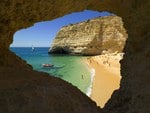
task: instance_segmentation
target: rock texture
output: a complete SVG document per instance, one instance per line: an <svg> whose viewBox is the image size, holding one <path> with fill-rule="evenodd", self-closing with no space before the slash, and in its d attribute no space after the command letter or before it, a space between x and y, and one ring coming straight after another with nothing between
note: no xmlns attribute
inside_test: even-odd
<svg viewBox="0 0 150 113"><path fill-rule="evenodd" d="M121 62L121 72L122 78L120 86L120 89L113 94L112 97L106 105L102 110L102 112L109 113L150 113L150 78L150 37L150 15L150 1L148 0L56 0L11 0L1 0L0 5L0 63L0 112L5 113L22 113L26 112L31 113L42 113L46 111L49 113L96 113L97 108L92 101L88 99L85 95L72 86L61 80L48 76L47 74L33 71L32 68L14 54L9 51L9 46L13 40L13 34L18 30L32 26L36 22L50 20L57 18L69 13L73 12L82 11L86 9L101 11L109 11L114 13L122 18L126 29L128 34L128 38L124 50L125 54L123 59ZM44 90L47 88L49 90Z"/></svg>
<svg viewBox="0 0 150 113"><path fill-rule="evenodd" d="M85 113L83 112L90 113L100 113L100 109L96 106L96 103L92 102L89 98L76 88L72 86L72 85L61 80L47 75L47 74L42 73L38 72L34 72L31 70L26 70L19 68L20 72L15 70L17 69L15 68L0 68L1 69L1 73L0 80L1 78L0 89L0 113L11 113L15 112L20 113ZM7 74L8 73L12 74L11 75L11 76ZM22 76L25 75L27 76Z"/></svg>
<svg viewBox="0 0 150 113"><path fill-rule="evenodd" d="M49 53L53 53L60 54L64 53L69 54L91 55L96 55L101 54L103 50L105 50L111 52L119 51L120 52L123 50L127 36L126 32L123 26L123 23L120 17L114 16L110 16L106 17L102 17L96 18L79 23L75 24L72 24L61 28L53 42L51 47L49 51Z"/></svg>

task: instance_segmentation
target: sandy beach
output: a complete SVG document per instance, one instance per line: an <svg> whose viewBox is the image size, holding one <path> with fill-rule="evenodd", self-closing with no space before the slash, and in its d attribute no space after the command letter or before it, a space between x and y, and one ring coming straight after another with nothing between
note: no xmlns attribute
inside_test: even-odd
<svg viewBox="0 0 150 113"><path fill-rule="evenodd" d="M97 105L101 107L101 108L104 107L105 103L109 100L114 90L118 89L120 85L120 78L121 80L120 71L120 64L119 62L122 58L122 54L120 53L110 53L108 54L96 56L86 58L86 62L91 69L94 68L95 70L95 75L93 81L92 88L92 92L90 97L95 101L96 101Z"/></svg>

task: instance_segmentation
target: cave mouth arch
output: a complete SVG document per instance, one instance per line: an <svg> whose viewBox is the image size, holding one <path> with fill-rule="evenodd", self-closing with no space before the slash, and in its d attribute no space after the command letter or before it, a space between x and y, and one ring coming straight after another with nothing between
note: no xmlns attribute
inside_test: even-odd
<svg viewBox="0 0 150 113"><path fill-rule="evenodd" d="M19 58L13 53L9 51L9 46L13 40L13 36L14 32L20 29L25 28L31 26L35 23L41 21L51 20L69 13L79 11L86 9L101 11L106 10L114 13L122 17L129 35L126 45L124 49L125 55L121 63L121 76L122 74L121 88L113 94L111 100L107 104L103 110L107 113L120 113L120 111L129 112L140 112L145 113L149 112L149 105L150 101L149 96L149 63L149 45L150 39L149 29L150 16L148 15L150 10L150 1L148 0L140 1L142 0L62 0L56 0L58 1L51 0L47 1L41 0L31 1L19 0L15 0L11 1L6 1L0 2L1 6L1 13L2 18L0 19L1 23L0 51L0 74L1 80L0 84L1 88L1 102L3 102L0 110L7 113L9 108L15 108L11 109L15 112L19 110L26 112L33 112L50 111L54 113L58 113L58 111L66 112L79 113L99 113L102 111L97 108L92 101L80 93L77 94L78 90L76 90L70 85L67 86L65 82L60 81L51 77L45 77L49 75L42 73L33 71L26 63ZM36 97L31 94L37 92L36 89L41 88L42 90L47 87L46 94L43 98L44 91ZM66 94L68 87L71 94L74 99L68 98L69 95L63 95L63 100L61 95L59 95L57 99L54 99L54 94ZM24 94L28 90L28 96L31 100L27 101L27 99ZM39 101L43 99L44 100L48 100L49 104L44 104L44 101ZM47 96L49 91L51 92L51 96ZM29 76L27 75L35 75L36 77ZM56 87L62 84L62 87ZM24 102L20 102L20 100L24 100ZM49 107L49 106L53 106L53 109ZM29 86L32 86L29 91ZM67 111L66 106L62 106L67 104ZM18 72L15 70L19 68ZM76 100L77 104L73 101ZM31 108L31 111L27 110ZM33 108L39 108L36 110ZM45 105L43 108L43 104ZM80 111L76 110L80 109Z"/></svg>
<svg viewBox="0 0 150 113"><path fill-rule="evenodd" d="M64 54L66 54L70 53L62 48L60 48L60 50L59 48L57 52ZM91 50L93 47L94 46L90 46ZM103 107L104 107L104 105L100 106ZM89 20L86 21L89 22ZM75 48L77 48L76 45ZM111 15L112 15L112 14L108 14ZM69 24L72 25L74 24ZM30 45L32 45L31 43ZM106 13L107 13L107 12L106 11ZM113 15L114 15L115 14L113 14ZM119 83L120 85L120 82ZM113 89L113 91L114 91L114 90ZM109 98L110 98L110 97L109 96ZM107 99L107 101L108 101L108 100ZM99 104L98 103L98 105L99 105Z"/></svg>

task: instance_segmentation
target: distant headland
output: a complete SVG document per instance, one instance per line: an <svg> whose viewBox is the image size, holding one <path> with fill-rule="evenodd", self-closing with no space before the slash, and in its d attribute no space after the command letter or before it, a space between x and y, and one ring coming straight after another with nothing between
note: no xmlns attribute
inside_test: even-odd
<svg viewBox="0 0 150 113"><path fill-rule="evenodd" d="M116 51L121 52L125 44L125 42L127 38L126 30L124 29L122 20L120 17L116 16L108 16L104 17L100 17L92 19L82 22L75 24L71 24L67 26L62 27L55 38L52 44L50 50L49 48L49 53L58 54L66 54L85 55L98 55L102 53L102 51L107 51L110 53L114 52Z"/></svg>

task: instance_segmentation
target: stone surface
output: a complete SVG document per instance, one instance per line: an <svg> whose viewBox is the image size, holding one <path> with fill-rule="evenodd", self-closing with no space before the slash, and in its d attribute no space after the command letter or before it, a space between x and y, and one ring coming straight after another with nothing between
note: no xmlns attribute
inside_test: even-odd
<svg viewBox="0 0 150 113"><path fill-rule="evenodd" d="M2 68L1 66L0 70L1 74L0 79L0 113L52 113L85 113L83 112L90 113L100 113L100 109L96 106L96 103L91 100L85 95L75 87L74 87L70 84L57 78L52 77L46 74L39 72L35 72L31 70L25 70L21 68L18 68L19 71L16 71L16 68L12 67Z"/></svg>
<svg viewBox="0 0 150 113"><path fill-rule="evenodd" d="M123 18L124 25L128 34L128 38L124 50L125 54L123 59L121 62L121 72L122 78L120 86L120 89L113 94L112 97L106 105L102 110L102 112L109 113L150 113L150 78L150 37L150 15L150 1L148 0L56 0L12 0L1 0L0 3L0 58L0 109L2 113L7 113L18 112L22 113L26 112L31 113L40 113L47 110L51 113L92 113L96 113L93 111L98 109L91 100L87 99L87 97L72 86L61 80L51 77L46 74L33 71L31 67L15 55L8 50L9 46L13 40L13 34L18 30L32 26L36 22L50 20L57 18L69 13L73 12L82 11L88 9L99 11L109 11L114 13ZM45 88L44 83L49 83L46 87L50 89L44 91ZM51 106L58 104L55 108L47 109ZM70 87L69 94L65 97L66 91L68 94L68 87ZM56 87L56 84L61 84L62 88ZM89 105L79 104L85 101ZM71 100L68 96L74 97L76 99ZM43 100L46 100L42 107ZM41 102L41 106L36 104ZM34 79L37 81L35 85ZM24 86L22 86L26 83L29 83ZM39 91L37 87L41 88ZM81 96L81 98L77 98L77 97ZM74 111L75 108L78 111ZM43 94L45 96L43 99ZM56 103L54 104L49 104L51 103ZM75 105L78 103L78 106Z"/></svg>
<svg viewBox="0 0 150 113"><path fill-rule="evenodd" d="M120 52L123 50L127 36L126 32L123 26L123 22L122 22L121 18L120 18L116 16L109 16L105 17L100 17L85 21L86 22L83 22L62 27L55 38L53 42L49 51L49 53L62 54L62 53L66 54L70 54L89 55L97 55L101 54L103 50L110 51L108 52L113 52L117 51Z"/></svg>

